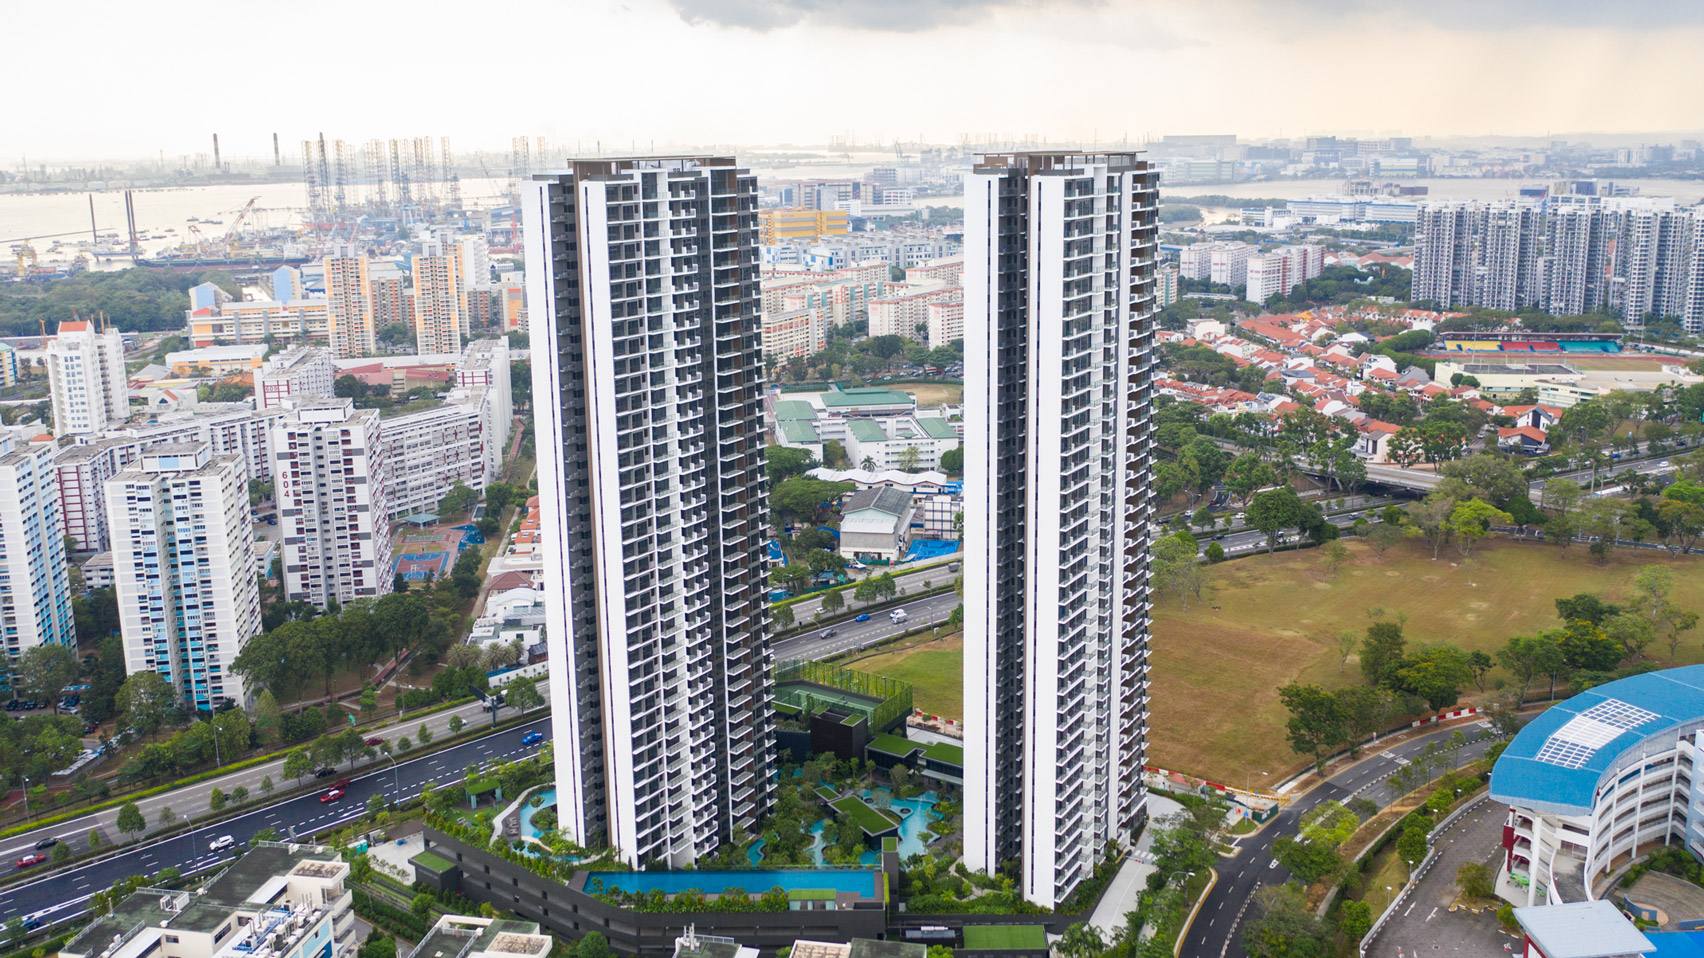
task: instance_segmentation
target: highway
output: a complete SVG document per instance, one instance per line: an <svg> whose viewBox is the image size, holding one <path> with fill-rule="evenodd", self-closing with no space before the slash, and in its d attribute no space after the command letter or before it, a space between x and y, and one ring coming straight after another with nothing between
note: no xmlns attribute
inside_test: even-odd
<svg viewBox="0 0 1704 958"><path fill-rule="evenodd" d="M772 646L776 661L795 659L821 659L854 651L898 635L910 629L945 622L961 600L954 591L943 594L914 600L896 606L871 611L867 622L846 621L824 628L832 628L836 634L825 640L819 637L821 628L810 628L791 638L775 641ZM895 608L906 609L907 621L895 624L888 614Z"/></svg>
<svg viewBox="0 0 1704 958"><path fill-rule="evenodd" d="M961 573L952 571L946 563L960 561L962 556L959 552L929 562L942 564L927 568L894 570L873 567L862 572L863 577L879 575L884 571L892 571L898 587L909 589L915 584L917 589L921 590L921 582L928 581L935 585L948 584ZM806 622L820 609L821 593L802 597L789 606L798 622ZM850 592L842 592L843 598L848 604L855 604Z"/></svg>
<svg viewBox="0 0 1704 958"><path fill-rule="evenodd" d="M1262 884L1282 884L1289 879L1289 872L1272 858L1272 845L1280 835L1295 835L1300 817L1324 801L1367 798L1383 809L1394 801L1383 783L1430 742L1442 742L1460 728L1471 738L1484 730L1484 723L1459 723L1437 730L1346 767L1290 804L1259 832L1236 842L1237 854L1216 864L1217 879L1183 941L1182 958L1244 958L1247 954L1240 941L1240 929L1255 890ZM1490 740L1471 741L1461 750L1460 765L1482 756Z"/></svg>
<svg viewBox="0 0 1704 958"><path fill-rule="evenodd" d="M522 746L521 740L528 732L540 731L548 742L552 733L547 713L518 727L470 741L427 756L363 770L339 801L321 803L322 790L260 808L168 839L148 841L103 858L0 890L0 921L53 910L52 921L75 914L90 896L131 875L151 874L171 865L186 874L218 866L233 857L229 851L221 854L209 851L209 843L219 836L232 835L241 844L263 829L273 828L281 838L305 838L337 827L364 815L367 800L375 794L402 801L418 795L426 783L443 784L462 780L466 767L491 760L510 761L536 754L544 743Z"/></svg>

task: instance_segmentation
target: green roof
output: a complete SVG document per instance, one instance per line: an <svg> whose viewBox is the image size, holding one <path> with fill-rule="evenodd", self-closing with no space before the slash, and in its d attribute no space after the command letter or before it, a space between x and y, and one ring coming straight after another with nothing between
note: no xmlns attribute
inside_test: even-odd
<svg viewBox="0 0 1704 958"><path fill-rule="evenodd" d="M814 791L819 798L828 801L832 800L839 794L835 790L826 785L818 785Z"/></svg>
<svg viewBox="0 0 1704 958"><path fill-rule="evenodd" d="M849 423L849 427L854 437L861 442L882 442L887 441L888 437L882 428L875 422L868 420L854 420Z"/></svg>
<svg viewBox="0 0 1704 958"><path fill-rule="evenodd" d="M1037 925L967 925L962 928L966 950L1021 950L1042 951L1048 948L1044 926Z"/></svg>
<svg viewBox="0 0 1704 958"><path fill-rule="evenodd" d="M794 901L815 901L824 900L831 901L836 899L836 892L831 889L796 889L788 892L788 899Z"/></svg>
<svg viewBox="0 0 1704 958"><path fill-rule="evenodd" d="M820 441L818 434L812 421L800 419L778 419L777 427L784 439L789 442L802 443L814 443Z"/></svg>
<svg viewBox="0 0 1704 958"><path fill-rule="evenodd" d="M871 387L839 390L822 393L820 398L825 407L831 408L859 406L900 405L910 405L914 402L909 394L892 390Z"/></svg>
<svg viewBox="0 0 1704 958"><path fill-rule="evenodd" d="M909 755L921 746L904 738L890 733L883 733L872 738L868 743L867 748L876 750L893 756L904 757Z"/></svg>
<svg viewBox="0 0 1704 958"><path fill-rule="evenodd" d="M959 436L950 423L940 418L920 418L916 421L930 437L938 439L955 439Z"/></svg>
<svg viewBox="0 0 1704 958"><path fill-rule="evenodd" d="M429 851L424 851L410 859L411 864L420 865L432 871L440 873L446 872L455 867L455 863L448 859Z"/></svg>
<svg viewBox="0 0 1704 958"><path fill-rule="evenodd" d="M964 753L962 747L945 743L936 742L930 744L924 748L923 753L926 758L962 767L964 763Z"/></svg>
<svg viewBox="0 0 1704 958"><path fill-rule="evenodd" d="M898 837L884 837L881 841L881 847L883 852L893 851L897 851L898 845Z"/></svg>
<svg viewBox="0 0 1704 958"><path fill-rule="evenodd" d="M862 798L854 795L843 798L830 804L831 808L845 816L852 823L860 827L866 834L875 835L897 828L898 824L897 819L865 802Z"/></svg>
<svg viewBox="0 0 1704 958"><path fill-rule="evenodd" d="M809 402L800 400L777 400L773 406L775 418L779 421L784 420L814 420L816 414L815 409Z"/></svg>

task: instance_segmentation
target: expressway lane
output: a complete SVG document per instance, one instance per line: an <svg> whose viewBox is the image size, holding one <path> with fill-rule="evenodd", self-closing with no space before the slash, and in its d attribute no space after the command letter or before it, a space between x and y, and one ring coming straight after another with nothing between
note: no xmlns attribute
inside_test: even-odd
<svg viewBox="0 0 1704 958"><path fill-rule="evenodd" d="M871 611L868 622L845 621L825 628L832 628L836 634L825 640L820 637L821 628L809 628L790 638L775 641L772 646L775 660L808 659L819 660L854 651L898 635L909 629L945 622L962 600L953 591L942 594L913 600L894 607ZM896 607L907 611L907 620L897 624L891 621L889 614Z"/></svg>
<svg viewBox="0 0 1704 958"><path fill-rule="evenodd" d="M244 844L260 830L273 827L281 838L307 838L363 816L367 800L375 794L398 801L414 797L429 783L440 785L461 780L467 767L490 759L509 761L535 754L544 743L522 746L521 738L534 730L551 739L550 721L547 714L531 722L454 746L433 755L398 761L394 767L369 766L353 778L345 796L331 803L320 802L324 789L263 807L162 840L149 840L109 857L48 874L29 882L0 889L0 921L49 912L53 921L77 913L88 897L131 875L152 873L172 865L186 874L217 866L233 856L209 852L210 841L227 834Z"/></svg>
<svg viewBox="0 0 1704 958"><path fill-rule="evenodd" d="M1294 801L1260 832L1236 842L1237 855L1221 859L1214 869L1218 877L1185 937L1181 951L1182 958L1247 958L1240 939L1240 930L1254 892L1263 884L1281 884L1289 879L1289 872L1272 858L1272 848L1277 836L1295 834L1301 817L1322 802L1332 800L1346 801L1356 797L1369 799L1383 809L1393 802L1383 782L1430 742L1442 742L1459 729L1471 736L1484 730L1483 723L1465 723L1444 727L1362 760L1333 774L1328 780ZM1470 741L1461 751L1458 765L1480 757L1491 740Z"/></svg>

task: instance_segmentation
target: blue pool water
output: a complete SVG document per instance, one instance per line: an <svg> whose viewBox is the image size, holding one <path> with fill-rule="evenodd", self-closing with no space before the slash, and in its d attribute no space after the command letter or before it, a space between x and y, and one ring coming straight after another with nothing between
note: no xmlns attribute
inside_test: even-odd
<svg viewBox="0 0 1704 958"><path fill-rule="evenodd" d="M544 808L551 808L555 806L556 800L556 790L552 787L533 793L522 804L520 811L521 826L523 836L531 838L539 838L542 834L542 830L534 826L532 822L533 815ZM532 808L532 802L535 797L543 797L543 804L538 808Z"/></svg>
<svg viewBox="0 0 1704 958"><path fill-rule="evenodd" d="M905 561L925 560L952 554L961 550L961 544L955 541L917 539L912 542L909 550L905 557Z"/></svg>
<svg viewBox="0 0 1704 958"><path fill-rule="evenodd" d="M920 834L941 817L934 812L934 806L938 800L935 792L929 791L911 799L890 799L891 809L901 813L898 852L902 860L912 855L927 853L927 848ZM827 818L816 821L809 829L812 835L811 856L816 865L826 867L822 835ZM860 865L880 866L880 851L870 848L860 855ZM763 842L760 838L746 853L753 865L761 864ZM882 788L873 790L866 789L859 794L869 801L878 794L891 795L890 789Z"/></svg>
<svg viewBox="0 0 1704 958"><path fill-rule="evenodd" d="M664 894L674 894L695 889L704 894L719 894L724 888L739 887L752 894L758 894L778 886L788 891L827 889L873 897L878 894L877 881L879 871L826 869L816 870L684 871L592 872L587 875L587 889L596 878L606 890L617 887L626 892L648 892L661 890Z"/></svg>

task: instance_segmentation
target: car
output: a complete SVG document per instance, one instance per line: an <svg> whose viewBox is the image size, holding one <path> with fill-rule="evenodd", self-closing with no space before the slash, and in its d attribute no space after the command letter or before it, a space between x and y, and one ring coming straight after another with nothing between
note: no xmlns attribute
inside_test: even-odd
<svg viewBox="0 0 1704 958"><path fill-rule="evenodd" d="M323 778L336 774L336 769L333 767L323 767L315 771L315 778Z"/></svg>
<svg viewBox="0 0 1704 958"><path fill-rule="evenodd" d="M16 700L9 700L6 704L5 709L8 711L17 711L19 708L21 703Z"/></svg>
<svg viewBox="0 0 1704 958"><path fill-rule="evenodd" d="M320 803L327 803L335 801L343 797L345 793L343 789L333 788L320 797Z"/></svg>
<svg viewBox="0 0 1704 958"><path fill-rule="evenodd" d="M223 835L213 840L209 846L211 852L219 852L233 847L236 843L234 837L230 835Z"/></svg>
<svg viewBox="0 0 1704 958"><path fill-rule="evenodd" d="M1226 538L1226 534L1222 533L1218 533L1220 534L1215 534L1212 538L1213 541L1223 540Z"/></svg>
<svg viewBox="0 0 1704 958"><path fill-rule="evenodd" d="M59 843L59 839L52 837L48 837L37 842L34 847L39 850L51 848Z"/></svg>
<svg viewBox="0 0 1704 958"><path fill-rule="evenodd" d="M862 613L855 617L855 622L866 622L870 620L871 616L867 613Z"/></svg>
<svg viewBox="0 0 1704 958"><path fill-rule="evenodd" d="M99 728L99 725L95 723L87 723L84 728L84 735L92 735L98 732Z"/></svg>
<svg viewBox="0 0 1704 958"><path fill-rule="evenodd" d="M526 734L521 741L522 746L530 746L543 741L544 736L542 732L536 730Z"/></svg>
<svg viewBox="0 0 1704 958"><path fill-rule="evenodd" d="M371 737L365 740L365 745L371 747L376 747L382 744L384 740L380 737Z"/></svg>
<svg viewBox="0 0 1704 958"><path fill-rule="evenodd" d="M830 638L836 634L837 630L830 628L819 631L819 638L825 640Z"/></svg>
<svg viewBox="0 0 1704 958"><path fill-rule="evenodd" d="M351 780L347 779L340 779L331 784L330 788L334 790L346 790L351 784Z"/></svg>
<svg viewBox="0 0 1704 958"><path fill-rule="evenodd" d="M37 853L30 853L17 860L17 868L28 868L46 862L48 859L45 854Z"/></svg>
<svg viewBox="0 0 1704 958"><path fill-rule="evenodd" d="M1671 465L1671 461L1666 459L1659 462L1659 468L1669 468Z"/></svg>

